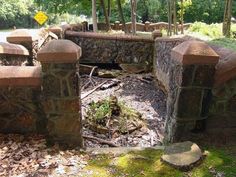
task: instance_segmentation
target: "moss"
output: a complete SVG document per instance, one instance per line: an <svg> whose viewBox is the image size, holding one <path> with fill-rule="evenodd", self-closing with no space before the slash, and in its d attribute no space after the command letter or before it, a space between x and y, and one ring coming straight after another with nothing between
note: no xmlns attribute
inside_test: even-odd
<svg viewBox="0 0 236 177"><path fill-rule="evenodd" d="M229 150L225 149L207 148L208 153L202 164L196 167L188 172L182 172L160 161L160 158L163 152L160 150L147 149L142 151L136 151L114 157L113 155L100 155L93 158L89 161L88 166L84 170L90 171L90 175L84 175L87 176L98 176L107 177L105 176L114 177L122 176L133 177L131 176L138 177L144 176L147 177L178 177L182 176L201 177L212 177L213 175L211 171L214 171L218 173L222 172L227 177L231 177L236 176L236 162L235 153L232 157L232 152L236 153L236 147Z"/></svg>

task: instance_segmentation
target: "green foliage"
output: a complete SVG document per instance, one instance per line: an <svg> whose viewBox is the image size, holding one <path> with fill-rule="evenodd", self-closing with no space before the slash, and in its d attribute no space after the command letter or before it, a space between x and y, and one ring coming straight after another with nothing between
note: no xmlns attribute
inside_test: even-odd
<svg viewBox="0 0 236 177"><path fill-rule="evenodd" d="M235 158L236 147L231 147L231 149L221 149L211 148L207 149L206 153L206 157L200 165L187 172L181 172L162 162L160 159L162 152L161 150L148 149L141 151L136 151L114 157L113 155L100 155L90 160L88 166L86 166L83 172L86 174L86 171L90 171L92 175L91 176L111 177L120 176L133 176L137 177L141 176L152 177L180 177L184 176L199 177L209 177L213 176L213 172L219 173L223 173L225 177L232 177L236 175L236 156ZM235 155L229 155L234 154Z"/></svg>
<svg viewBox="0 0 236 177"><path fill-rule="evenodd" d="M214 39L208 42L211 44L212 44L220 46L226 48L231 49L235 51L236 49L236 39L225 38L226 37L222 38Z"/></svg>
<svg viewBox="0 0 236 177"><path fill-rule="evenodd" d="M32 21L33 20L31 20L35 12L35 7L33 3L33 0L0 0L0 5L1 3L0 10L0 19L1 23L0 24L0 28L6 28L15 26L20 27L24 26L27 27L31 25Z"/></svg>
<svg viewBox="0 0 236 177"><path fill-rule="evenodd" d="M205 23L201 22L196 22L194 23L193 23L189 29L190 32L196 32L209 37L212 38L217 38L222 37L222 32L221 27L222 29L222 24L211 24L209 25Z"/></svg>

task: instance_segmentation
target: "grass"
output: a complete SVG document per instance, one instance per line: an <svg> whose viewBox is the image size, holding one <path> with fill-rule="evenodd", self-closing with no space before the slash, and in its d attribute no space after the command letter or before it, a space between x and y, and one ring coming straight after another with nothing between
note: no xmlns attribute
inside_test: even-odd
<svg viewBox="0 0 236 177"><path fill-rule="evenodd" d="M208 42L208 43L224 47L229 49L236 50L236 40L231 38L217 38L219 39L214 39Z"/></svg>
<svg viewBox="0 0 236 177"><path fill-rule="evenodd" d="M220 149L212 148L207 148L207 153L206 157L201 164L197 167L188 172L182 172L167 165L160 161L160 158L163 152L160 150L147 149L142 151L131 152L129 153L117 156L111 155L99 155L91 159L88 164L83 171L82 174L87 174L84 176L99 177L119 177L123 176L132 177L139 177L143 176L148 177L181 177L185 176L198 177L210 177L217 173L218 174L222 173L227 177L236 177L236 156L231 154L236 152L236 147L233 147L233 150Z"/></svg>

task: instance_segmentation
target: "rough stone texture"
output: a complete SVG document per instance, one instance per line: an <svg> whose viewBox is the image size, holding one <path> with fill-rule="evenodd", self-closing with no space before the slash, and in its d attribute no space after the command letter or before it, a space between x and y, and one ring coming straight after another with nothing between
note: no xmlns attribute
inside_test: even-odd
<svg viewBox="0 0 236 177"><path fill-rule="evenodd" d="M199 160L200 161L202 157L202 153L200 147L199 149L198 145L189 141L186 142L178 143L173 144L164 148L164 153L161 158L163 161L173 166L178 169L186 171L191 169L195 163L196 164Z"/></svg>
<svg viewBox="0 0 236 177"><path fill-rule="evenodd" d="M215 66L219 59L218 55L204 43L195 41L188 41L181 43L183 41L176 39L156 39L156 48L154 61L155 65L154 67L156 79L163 85L168 94L167 103L167 114L165 126L165 133L166 135L165 140L169 142L174 142L191 138L193 132L198 132L204 130L204 122L208 115L209 107L211 99L211 91L214 81ZM170 55L172 49L172 57ZM180 42L181 44L177 46Z"/></svg>
<svg viewBox="0 0 236 177"><path fill-rule="evenodd" d="M59 142L59 144L66 145L71 147L77 146L82 147L83 143L81 130L81 105L80 96L79 77L76 71L76 64L80 56L81 49L72 42L67 40L50 41L39 53L38 58L41 61L43 74L43 84L42 82L43 90L43 104L44 108L48 121L47 128L49 135L48 142ZM54 54L58 57L56 59L53 54Z"/></svg>
<svg viewBox="0 0 236 177"><path fill-rule="evenodd" d="M153 48L154 44L152 39L146 38L128 36L116 35L106 35L90 33L86 33L67 31L66 34L66 38L72 41L81 46L83 52L79 63L119 63L117 64L126 63L133 63L152 64L153 56Z"/></svg>
<svg viewBox="0 0 236 177"><path fill-rule="evenodd" d="M1 133L39 133L46 133L46 118L44 113L42 109L42 106L40 102L40 97L41 91L40 87L20 86L22 87L0 87L0 119L1 123L0 130Z"/></svg>
<svg viewBox="0 0 236 177"><path fill-rule="evenodd" d="M236 133L236 78L233 78L224 83L220 85L219 85L212 90L212 103L210 106L209 116L207 120L206 121L206 130L210 137L220 137L221 141L225 143L236 141L236 137L234 136Z"/></svg>

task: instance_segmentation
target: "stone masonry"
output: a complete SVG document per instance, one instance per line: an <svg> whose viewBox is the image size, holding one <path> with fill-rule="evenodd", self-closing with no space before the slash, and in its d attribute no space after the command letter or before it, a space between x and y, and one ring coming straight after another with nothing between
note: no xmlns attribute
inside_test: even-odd
<svg viewBox="0 0 236 177"><path fill-rule="evenodd" d="M219 57L208 45L202 42L194 41L186 41L172 49L171 56L169 59L157 58L157 64L167 62L164 68L157 65L157 70L160 70L156 74L160 82L162 82L167 91L168 96L167 101L167 115L165 127L166 141L171 142L175 142L187 139L191 137L192 133L200 131L204 129L204 121L208 115L208 110L210 103L211 90L214 83L214 77L210 77L215 75L215 65L218 63ZM158 73L162 73L158 77Z"/></svg>
<svg viewBox="0 0 236 177"><path fill-rule="evenodd" d="M80 63L103 63L112 64L133 63L137 63L147 65L152 65L153 55L154 44L153 39L134 36L116 35L108 35L89 33L66 31L66 38L72 41L81 46L83 53L81 57Z"/></svg>
<svg viewBox="0 0 236 177"><path fill-rule="evenodd" d="M0 42L0 66L18 66L22 65L26 62L27 62L29 56L29 52L28 51L24 46L20 45L6 43Z"/></svg>
<svg viewBox="0 0 236 177"><path fill-rule="evenodd" d="M47 128L49 136L49 140L55 141L61 144L72 145L77 145L81 147L83 145L81 129L81 109L80 96L79 77L77 72L76 74L76 64L81 55L81 49L77 45L70 41L66 40L55 40L47 44L43 49L39 51L37 57L40 62L42 66L42 74L43 100L42 100L44 108L45 113L48 121Z"/></svg>

